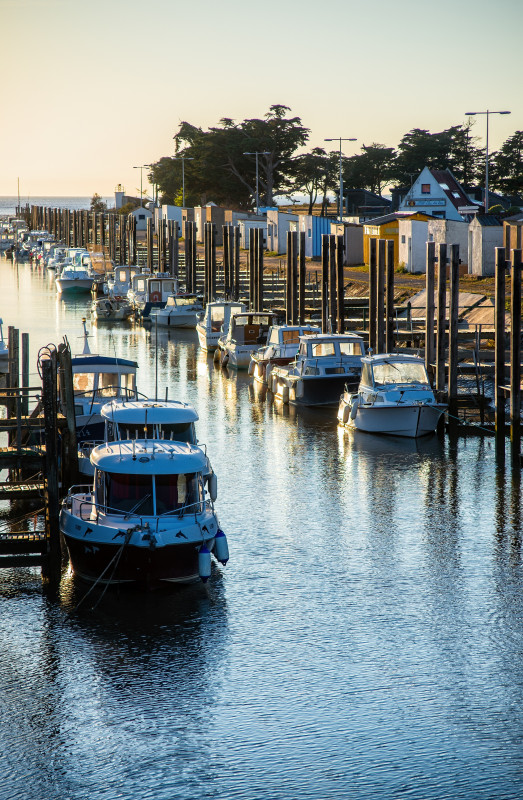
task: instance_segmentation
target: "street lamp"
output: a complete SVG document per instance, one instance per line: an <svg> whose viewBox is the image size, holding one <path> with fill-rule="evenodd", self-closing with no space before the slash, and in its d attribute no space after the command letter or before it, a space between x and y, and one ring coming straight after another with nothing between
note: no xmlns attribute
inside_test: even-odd
<svg viewBox="0 0 523 800"><path fill-rule="evenodd" d="M256 159L256 214L260 213L259 212L259 182L258 159L258 155L270 155L270 151L255 151L253 152L244 152L243 155L255 155Z"/></svg>
<svg viewBox="0 0 523 800"><path fill-rule="evenodd" d="M323 140L328 142L335 141L339 141L339 216L341 221L343 209L343 186L342 163L342 141L357 141L357 138L343 138L340 137L336 138L327 138Z"/></svg>
<svg viewBox="0 0 523 800"><path fill-rule="evenodd" d="M489 114L497 114L506 115L512 113L509 111L495 111L485 110L487 111L473 112L466 112L465 115L469 116L482 115L486 115L486 153L485 176L485 213L488 213L489 195L489 178L488 169L489 125Z"/></svg>
<svg viewBox="0 0 523 800"><path fill-rule="evenodd" d="M139 166L135 166L132 168L136 169L140 169L140 206L143 207L143 169L148 167L151 165L143 165Z"/></svg>
<svg viewBox="0 0 523 800"><path fill-rule="evenodd" d="M191 157L177 156L173 156L172 160L182 160L182 207L185 208L185 185L184 168L184 164L185 160L195 160Z"/></svg>

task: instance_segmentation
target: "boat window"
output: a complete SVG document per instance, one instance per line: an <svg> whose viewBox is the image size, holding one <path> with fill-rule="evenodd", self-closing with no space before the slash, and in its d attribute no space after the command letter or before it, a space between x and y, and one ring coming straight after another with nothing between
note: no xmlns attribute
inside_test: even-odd
<svg viewBox="0 0 523 800"><path fill-rule="evenodd" d="M81 393L91 391L93 391L94 385L95 373L74 373L73 376L73 391L76 393Z"/></svg>
<svg viewBox="0 0 523 800"><path fill-rule="evenodd" d="M128 512L132 510L139 515L153 515L153 483L151 475L134 475L114 473L106 473L106 504L108 508L123 512Z"/></svg>
<svg viewBox="0 0 523 800"><path fill-rule="evenodd" d="M120 385L123 391L124 390L134 391L135 387L135 379L136 377L134 373L129 373L125 374L120 374Z"/></svg>
<svg viewBox="0 0 523 800"><path fill-rule="evenodd" d="M166 307L172 307L176 306L176 302L174 297L173 296L169 296L167 299L166 303Z"/></svg>
<svg viewBox="0 0 523 800"><path fill-rule="evenodd" d="M177 297L176 300L176 304L179 306L194 306L196 299L193 297Z"/></svg>
<svg viewBox="0 0 523 800"><path fill-rule="evenodd" d="M104 397L114 397L118 395L119 387L119 373L100 373L98 383L98 394Z"/></svg>
<svg viewBox="0 0 523 800"><path fill-rule="evenodd" d="M272 329L271 332L270 336L268 340L268 344L278 344L279 340L279 333L278 329Z"/></svg>
<svg viewBox="0 0 523 800"><path fill-rule="evenodd" d="M191 474L167 475L156 475L155 479L156 487L156 513L161 514L180 509L186 506L193 506L201 500L200 495L200 486L196 472Z"/></svg>
<svg viewBox="0 0 523 800"><path fill-rule="evenodd" d="M179 423L165 424L160 426L160 430L161 438L168 439L173 441L186 442L191 444L195 444L194 426L192 422L186 423Z"/></svg>
<svg viewBox="0 0 523 800"><path fill-rule="evenodd" d="M222 324L224 320L224 307L211 307L211 319L214 324L214 322Z"/></svg>
<svg viewBox="0 0 523 800"><path fill-rule="evenodd" d="M95 482L96 502L98 506L105 506L105 486L104 473L99 470L95 470Z"/></svg>
<svg viewBox="0 0 523 800"><path fill-rule="evenodd" d="M139 279L136 284L137 291L141 292L145 291L146 284L144 279Z"/></svg>
<svg viewBox="0 0 523 800"><path fill-rule="evenodd" d="M375 385L382 386L387 384L406 383L411 383L428 384L428 378L424 364L420 363L396 362L384 362L373 365L373 369Z"/></svg>
<svg viewBox="0 0 523 800"><path fill-rule="evenodd" d="M313 357L335 356L335 347L334 342L322 342L320 343L312 344L311 348Z"/></svg>
<svg viewBox="0 0 523 800"><path fill-rule="evenodd" d="M283 330L282 334L283 344L298 344L299 340L300 333L298 329L294 330Z"/></svg>
<svg viewBox="0 0 523 800"><path fill-rule="evenodd" d="M345 341L339 343L340 351L342 355L362 355L361 347L361 343L359 341L355 342L349 342Z"/></svg>
<svg viewBox="0 0 523 800"><path fill-rule="evenodd" d="M159 281L151 281L149 287L149 291L152 292L160 292L161 290L161 286Z"/></svg>
<svg viewBox="0 0 523 800"><path fill-rule="evenodd" d="M234 324L238 326L243 326L248 324L249 320L248 316L245 316L241 315L234 318Z"/></svg>

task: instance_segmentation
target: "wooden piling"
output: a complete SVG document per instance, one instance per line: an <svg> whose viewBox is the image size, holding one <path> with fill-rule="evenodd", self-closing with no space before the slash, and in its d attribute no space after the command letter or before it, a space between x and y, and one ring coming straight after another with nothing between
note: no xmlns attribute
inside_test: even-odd
<svg viewBox="0 0 523 800"><path fill-rule="evenodd" d="M376 347L378 353L383 353L385 345L385 283L386 261L386 240L379 238L377 248L377 280L376 303Z"/></svg>
<svg viewBox="0 0 523 800"><path fill-rule="evenodd" d="M296 231L287 231L287 259L286 282L286 318L287 324L292 325L297 324L298 312L297 291L298 287L298 235Z"/></svg>
<svg viewBox="0 0 523 800"><path fill-rule="evenodd" d="M231 277L232 271L231 245L232 241L232 227L228 225L222 225L223 249L223 260L224 282L224 296L226 300L229 300L231 296L231 287L232 281Z"/></svg>
<svg viewBox="0 0 523 800"><path fill-rule="evenodd" d="M29 333L22 333L22 386L25 390L29 385ZM28 392L24 391L22 398L21 412L24 416L28 416L29 402Z"/></svg>
<svg viewBox="0 0 523 800"><path fill-rule="evenodd" d="M128 220L128 266L132 266L137 265L138 260L137 255L137 242L136 223L136 219L134 215L131 215Z"/></svg>
<svg viewBox="0 0 523 800"><path fill-rule="evenodd" d="M233 300L239 300L240 296L240 239L241 239L239 226L234 226L234 247L233 270Z"/></svg>
<svg viewBox="0 0 523 800"><path fill-rule="evenodd" d="M305 304L306 266L305 254L306 240L306 236L304 231L299 232L298 276L298 325L305 325L306 306Z"/></svg>
<svg viewBox="0 0 523 800"><path fill-rule="evenodd" d="M447 248L445 243L440 243L438 249L437 299L437 324L436 347L436 391L441 394L445 392L445 356L446 334L446 272Z"/></svg>
<svg viewBox="0 0 523 800"><path fill-rule="evenodd" d="M457 422L458 400L458 332L459 310L459 244L450 244L450 289L449 308L448 357L449 361L448 378L449 427L456 427Z"/></svg>
<svg viewBox="0 0 523 800"><path fill-rule="evenodd" d="M506 251L504 247L495 248L495 419L496 441L496 455L498 460L504 463L505 455L506 396L505 391L505 354L506 332L505 320L506 284Z"/></svg>
<svg viewBox="0 0 523 800"><path fill-rule="evenodd" d="M329 302L329 331L333 333L337 331L337 312L336 291L337 285L336 262L336 236L330 233L329 238L329 278L328 282Z"/></svg>
<svg viewBox="0 0 523 800"><path fill-rule="evenodd" d="M179 247L178 222L174 220L168 220L168 229L167 233L168 239L168 257L169 271L172 276L178 277L179 273Z"/></svg>
<svg viewBox="0 0 523 800"><path fill-rule="evenodd" d="M322 259L321 282L321 325L323 334L329 332L329 308L328 301L329 279L330 253L330 245L329 234L322 234Z"/></svg>
<svg viewBox="0 0 523 800"><path fill-rule="evenodd" d="M66 419L66 428L62 431L63 453L62 473L67 476L70 484L75 483L78 476L78 452L76 428L74 397L71 352L69 346L62 342L58 347L58 371L61 406Z"/></svg>
<svg viewBox="0 0 523 800"><path fill-rule="evenodd" d="M345 248L343 235L337 235L335 241L335 246L336 250L335 263L336 276L335 280L336 286L336 315L337 321L336 330L339 334L344 333L345 325L344 281L344 254Z"/></svg>
<svg viewBox="0 0 523 800"><path fill-rule="evenodd" d="M376 353L377 309L377 240L374 238L370 238L369 243L369 307L368 311L369 327L369 348Z"/></svg>
<svg viewBox="0 0 523 800"><path fill-rule="evenodd" d="M61 557L59 523L59 485L58 462L57 429L57 386L56 351L53 351L50 358L42 359L42 377L43 383L42 398L45 426L45 492L47 557L42 568L42 577L46 582L57 583L60 579Z"/></svg>
<svg viewBox="0 0 523 800"><path fill-rule="evenodd" d="M426 307L425 330L425 365L429 376L433 377L434 372L435 348L434 325L435 304L434 299L435 276L436 248L435 242L431 241L426 243Z"/></svg>
<svg viewBox="0 0 523 800"><path fill-rule="evenodd" d="M114 263L116 262L116 214L108 214L108 230L109 252L109 256L110 260Z"/></svg>
<svg viewBox="0 0 523 800"><path fill-rule="evenodd" d="M520 367L521 357L521 292L522 282L521 271L522 249L514 249L512 253L511 276L511 319L510 342L510 388L511 462L513 468L520 468L521 452L520 448L521 428L520 416L521 412L521 371Z"/></svg>
<svg viewBox="0 0 523 800"><path fill-rule="evenodd" d="M394 240L386 240L386 281L385 330L385 351L390 354L394 349L394 290Z"/></svg>
<svg viewBox="0 0 523 800"><path fill-rule="evenodd" d="M154 269L154 238L153 219L149 217L146 221L146 237L147 259L147 268L152 274Z"/></svg>

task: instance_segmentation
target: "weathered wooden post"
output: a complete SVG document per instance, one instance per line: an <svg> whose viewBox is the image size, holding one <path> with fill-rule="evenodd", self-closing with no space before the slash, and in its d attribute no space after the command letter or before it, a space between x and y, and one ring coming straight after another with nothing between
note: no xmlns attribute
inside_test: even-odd
<svg viewBox="0 0 523 800"><path fill-rule="evenodd" d="M146 236L147 258L147 269L152 273L154 269L154 240L153 219L149 217L146 221Z"/></svg>
<svg viewBox="0 0 523 800"><path fill-rule="evenodd" d="M64 444L63 463L62 473L67 475L70 484L77 480L78 472L78 453L76 427L73 383L71 353L69 346L62 342L58 347L58 368L60 395L66 420L66 427L62 434Z"/></svg>
<svg viewBox="0 0 523 800"><path fill-rule="evenodd" d="M336 236L330 233L329 238L329 285L328 289L329 295L329 330L333 333L337 331L337 307L336 290L337 286L336 263Z"/></svg>
<svg viewBox="0 0 523 800"><path fill-rule="evenodd" d="M258 284L257 291L258 312L262 312L264 309L264 231L261 227L257 229L256 237L257 239L257 259L258 263L257 280Z"/></svg>
<svg viewBox="0 0 523 800"><path fill-rule="evenodd" d="M368 312L369 318L369 348L374 352L376 352L377 316L377 240L374 238L369 238L369 308Z"/></svg>
<svg viewBox="0 0 523 800"><path fill-rule="evenodd" d="M105 250L106 244L106 216L104 212L99 213L99 240L102 252L106 251Z"/></svg>
<svg viewBox="0 0 523 800"><path fill-rule="evenodd" d="M520 416L521 412L521 371L520 367L521 357L521 294L522 280L521 273L522 249L512 249L511 282L512 289L511 294L510 367L510 407L511 429L511 460L513 468L519 468L521 464L520 444L521 430Z"/></svg>
<svg viewBox="0 0 523 800"><path fill-rule="evenodd" d="M505 391L505 355L506 333L505 319L506 283L506 252L504 247L495 248L495 419L496 441L496 455L499 462L504 463L505 455L506 396Z"/></svg>
<svg viewBox="0 0 523 800"><path fill-rule="evenodd" d="M448 384L449 426L456 427L457 423L458 399L458 332L459 310L459 244L450 244L450 287L449 310L449 342L448 351L449 355Z"/></svg>
<svg viewBox="0 0 523 800"><path fill-rule="evenodd" d="M298 311L297 300L298 256L298 236L296 231L287 231L287 259L286 282L286 318L287 324L292 325L297 324Z"/></svg>
<svg viewBox="0 0 523 800"><path fill-rule="evenodd" d="M433 367L435 355L434 322L435 305L434 298L435 274L435 265L436 259L435 242L431 241L426 243L426 307L425 330L425 366L430 377L433 377L434 372Z"/></svg>
<svg viewBox="0 0 523 800"><path fill-rule="evenodd" d="M211 301L215 301L217 292L217 235L216 224L211 222L212 223L208 223L210 227L210 239L209 243L210 247L210 276L209 289Z"/></svg>
<svg viewBox="0 0 523 800"><path fill-rule="evenodd" d="M129 215L128 220L128 234L129 238L128 245L128 266L133 266L138 264L137 248L136 219L134 215Z"/></svg>
<svg viewBox="0 0 523 800"><path fill-rule="evenodd" d="M299 295L298 316L298 325L305 325L306 305L305 287L306 281L306 262L305 258L306 240L306 235L304 231L299 232L298 276Z"/></svg>
<svg viewBox="0 0 523 800"><path fill-rule="evenodd" d="M22 393L22 400L21 411L22 415L27 416L29 412L29 396L27 390L29 386L29 333L22 333L22 387L24 391Z"/></svg>
<svg viewBox="0 0 523 800"><path fill-rule="evenodd" d="M109 249L109 256L110 260L114 263L116 262L116 215L112 213L108 215L108 227Z"/></svg>
<svg viewBox="0 0 523 800"><path fill-rule="evenodd" d="M345 309L344 286L344 254L345 248L343 235L336 236L336 256L335 260L336 266L336 281L337 317L337 333L342 334L345 328Z"/></svg>
<svg viewBox="0 0 523 800"><path fill-rule="evenodd" d="M42 568L42 576L44 580L54 583L60 581L61 555L59 525L59 486L58 463L57 430L57 388L56 351L52 351L50 358L42 359L42 377L43 381L42 398L44 413L45 443L45 495L47 556Z"/></svg>
<svg viewBox="0 0 523 800"><path fill-rule="evenodd" d="M256 290L255 271L256 266L255 263L255 255L254 257L255 250L253 229L250 229L249 234L249 245L248 268L249 303L248 306L250 310L254 310L255 306L255 294Z"/></svg>
<svg viewBox="0 0 523 800"><path fill-rule="evenodd" d="M386 318L385 333L385 351L390 354L394 348L394 255L394 240L386 240L386 305L385 314Z"/></svg>
<svg viewBox="0 0 523 800"><path fill-rule="evenodd" d="M119 264L124 265L127 263L127 220L125 215L119 215L119 246L120 250L119 259Z"/></svg>
<svg viewBox="0 0 523 800"><path fill-rule="evenodd" d="M227 300L231 298L231 283L232 285L231 275L232 271L231 266L231 241L232 227L228 225L222 225L223 245L223 259L224 281L224 298Z"/></svg>
<svg viewBox="0 0 523 800"><path fill-rule="evenodd" d="M233 300L239 300L240 296L240 245L241 235L239 226L234 226L234 247L233 270L233 274L234 278L233 283Z"/></svg>
<svg viewBox="0 0 523 800"><path fill-rule="evenodd" d="M329 234L322 234L322 259L321 282L321 324L323 333L327 333L329 329L329 308L328 303L329 277L330 255L330 243Z"/></svg>
<svg viewBox="0 0 523 800"><path fill-rule="evenodd" d="M178 222L174 220L168 220L168 259L169 271L172 276L178 277L179 271L179 247L178 226Z"/></svg>
<svg viewBox="0 0 523 800"><path fill-rule="evenodd" d="M445 243L440 243L438 249L438 269L437 292L437 326L436 349L436 391L442 395L445 390L445 355L446 333L446 272L447 248Z"/></svg>
<svg viewBox="0 0 523 800"><path fill-rule="evenodd" d="M379 238L377 246L377 292L376 315L376 347L378 353L383 353L385 345L385 282L386 260L386 240Z"/></svg>

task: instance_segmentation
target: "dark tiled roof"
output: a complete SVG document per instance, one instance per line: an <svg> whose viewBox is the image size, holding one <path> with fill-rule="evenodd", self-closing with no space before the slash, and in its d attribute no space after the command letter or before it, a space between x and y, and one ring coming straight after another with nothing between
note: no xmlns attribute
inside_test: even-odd
<svg viewBox="0 0 523 800"><path fill-rule="evenodd" d="M441 170L429 169L432 175L441 187L447 197L457 210L461 207L471 205L471 203L460 184L456 180L450 171L451 170ZM448 185L448 189L444 189L442 184ZM456 198L453 193L459 194Z"/></svg>
<svg viewBox="0 0 523 800"><path fill-rule="evenodd" d="M481 226L501 226L502 224L501 218L499 216L491 214L476 214L475 218Z"/></svg>

